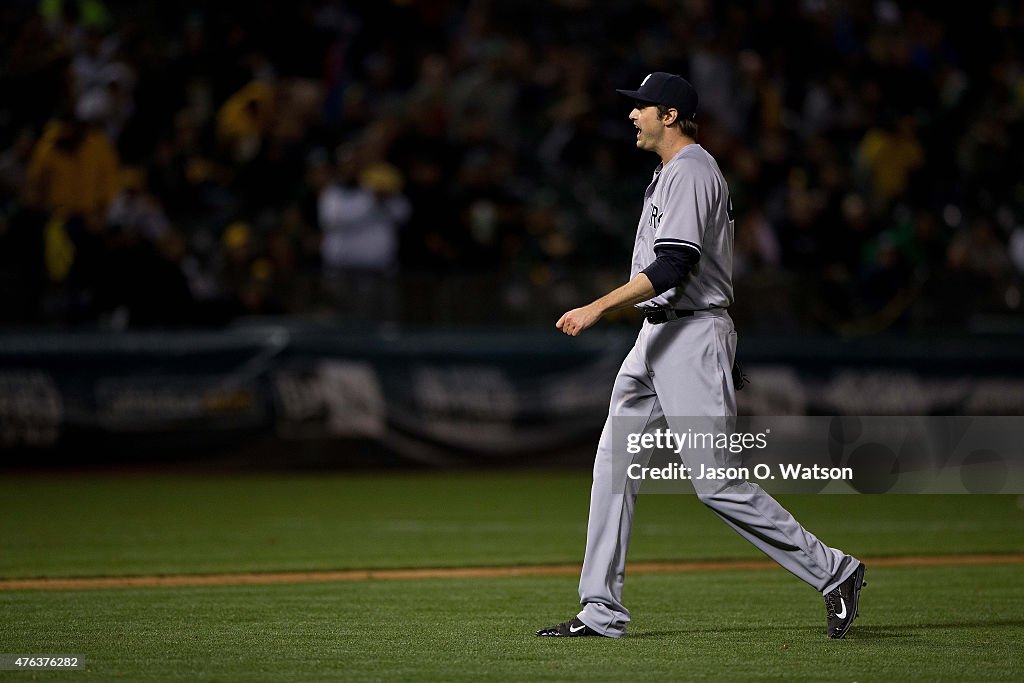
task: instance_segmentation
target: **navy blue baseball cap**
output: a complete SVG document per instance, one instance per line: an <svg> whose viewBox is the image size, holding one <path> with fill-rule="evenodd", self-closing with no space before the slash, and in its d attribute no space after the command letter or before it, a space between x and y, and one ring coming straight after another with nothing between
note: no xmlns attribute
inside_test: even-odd
<svg viewBox="0 0 1024 683"><path fill-rule="evenodd" d="M693 119L696 113L698 102L698 96L694 87L686 80L678 75L662 72L654 72L646 76L637 90L616 89L616 92L632 100L656 105L660 104L677 109L681 118Z"/></svg>

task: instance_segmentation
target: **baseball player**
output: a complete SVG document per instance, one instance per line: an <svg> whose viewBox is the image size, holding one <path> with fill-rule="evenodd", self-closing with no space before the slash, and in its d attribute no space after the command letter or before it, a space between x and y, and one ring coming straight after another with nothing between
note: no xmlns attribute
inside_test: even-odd
<svg viewBox="0 0 1024 683"><path fill-rule="evenodd" d="M608 311L636 305L646 317L635 344L624 361L615 380L608 417L596 452L585 556L579 587L582 609L570 620L535 632L541 637L599 636L617 638L625 636L630 614L622 601L625 566L639 481L624 476L625 468L614 464L613 420L630 422L647 431L682 426L681 417L725 418L737 415L733 374L737 336L727 307L733 302L732 271L734 224L729 190L715 159L695 141L698 96L691 84L678 75L660 72L648 74L637 90L617 90L635 104L629 116L636 129L636 147L657 154L661 160L646 191L632 255L631 281L589 304L562 314L555 327L572 337L591 327ZM856 615L864 574L864 563L821 542L760 487L743 480L695 480L691 481L700 500L748 541L825 596L828 638L844 638ZM730 454L712 449L683 451L684 464L694 472L721 465ZM648 450L635 457L650 458Z"/></svg>

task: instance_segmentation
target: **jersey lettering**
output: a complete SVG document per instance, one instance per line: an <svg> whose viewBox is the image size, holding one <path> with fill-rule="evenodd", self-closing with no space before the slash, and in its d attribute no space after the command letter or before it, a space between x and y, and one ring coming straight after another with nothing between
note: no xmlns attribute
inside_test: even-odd
<svg viewBox="0 0 1024 683"><path fill-rule="evenodd" d="M649 225L657 231L659 229L661 221L664 215L664 212L660 211L658 207L652 203L651 208L651 213L649 219Z"/></svg>

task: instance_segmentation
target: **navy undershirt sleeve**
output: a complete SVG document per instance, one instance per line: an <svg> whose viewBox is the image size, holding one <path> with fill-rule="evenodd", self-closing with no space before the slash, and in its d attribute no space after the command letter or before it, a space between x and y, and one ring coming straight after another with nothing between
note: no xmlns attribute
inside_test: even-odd
<svg viewBox="0 0 1024 683"><path fill-rule="evenodd" d="M681 284L692 268L700 260L700 254L696 249L685 246L676 246L659 246L655 247L656 260L642 271L647 275L653 286L657 295Z"/></svg>

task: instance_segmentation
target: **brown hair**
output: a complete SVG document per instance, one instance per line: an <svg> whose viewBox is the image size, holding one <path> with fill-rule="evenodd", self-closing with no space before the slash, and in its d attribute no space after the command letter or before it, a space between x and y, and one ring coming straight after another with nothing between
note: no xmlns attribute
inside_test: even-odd
<svg viewBox="0 0 1024 683"><path fill-rule="evenodd" d="M683 134L692 139L696 139L699 129L697 123L691 119L686 118L682 118L681 113L678 113L677 119L670 127L678 127ZM672 107L658 103L657 108L659 117L664 117Z"/></svg>

